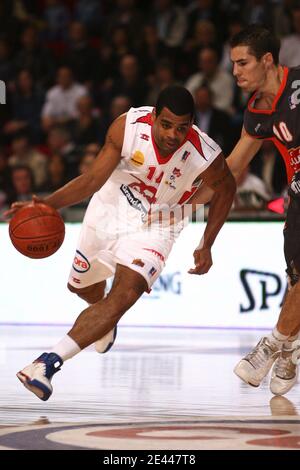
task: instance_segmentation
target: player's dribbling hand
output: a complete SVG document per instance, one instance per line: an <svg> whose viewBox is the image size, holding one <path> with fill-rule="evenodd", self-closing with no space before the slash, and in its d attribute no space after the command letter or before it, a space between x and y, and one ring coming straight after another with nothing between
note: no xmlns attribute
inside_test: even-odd
<svg viewBox="0 0 300 470"><path fill-rule="evenodd" d="M195 274L199 275L207 273L211 267L213 263L212 262L211 250L208 248L198 248L194 251L193 255L194 257L195 268L192 268L187 272L191 274Z"/></svg>
<svg viewBox="0 0 300 470"><path fill-rule="evenodd" d="M39 202L43 202L43 200L38 198L37 196L33 195L32 200L19 202L15 202L11 204L10 209L7 210L3 212L3 218L7 220L8 220L13 217L16 212L23 207Z"/></svg>

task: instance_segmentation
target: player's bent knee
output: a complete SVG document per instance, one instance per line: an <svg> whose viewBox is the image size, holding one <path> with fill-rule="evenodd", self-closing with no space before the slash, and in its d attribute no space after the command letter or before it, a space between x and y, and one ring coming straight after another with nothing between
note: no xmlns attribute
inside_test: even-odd
<svg viewBox="0 0 300 470"><path fill-rule="evenodd" d="M143 293L139 293L135 290L133 289L129 289L125 291L113 296L118 311L123 314L124 313L136 302L141 295Z"/></svg>
<svg viewBox="0 0 300 470"><path fill-rule="evenodd" d="M90 304L93 304L103 299L105 292L105 283L100 283L96 284L83 288L76 288L69 283L68 283L67 287L71 292L76 294L81 298Z"/></svg>

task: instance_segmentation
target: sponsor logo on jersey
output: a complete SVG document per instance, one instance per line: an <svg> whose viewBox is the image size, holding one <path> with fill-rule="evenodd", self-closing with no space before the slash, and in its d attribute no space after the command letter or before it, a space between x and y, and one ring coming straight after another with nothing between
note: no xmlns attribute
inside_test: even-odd
<svg viewBox="0 0 300 470"><path fill-rule="evenodd" d="M141 213L142 221L143 219L143 222L147 215L147 211L140 199L136 198L127 185L122 184L120 188L121 192L123 193L127 200L130 205L131 206L136 209L140 211Z"/></svg>
<svg viewBox="0 0 300 470"><path fill-rule="evenodd" d="M138 167L143 165L145 160L144 154L140 151L136 150L138 151L135 151L130 160L135 166L139 166Z"/></svg>
<svg viewBox="0 0 300 470"><path fill-rule="evenodd" d="M136 265L142 267L144 267L145 263L140 259L134 259L131 264Z"/></svg>
<svg viewBox="0 0 300 470"><path fill-rule="evenodd" d="M148 273L149 276L152 277L156 274L157 271L155 267L151 267L151 268Z"/></svg>
<svg viewBox="0 0 300 470"><path fill-rule="evenodd" d="M90 264L87 258L78 250L76 250L76 254L74 258L73 264L73 268L76 272L80 273L84 273L88 271L90 268Z"/></svg>
<svg viewBox="0 0 300 470"><path fill-rule="evenodd" d="M150 136L148 134L142 133L141 132L140 137L141 139L147 141L149 141Z"/></svg>
<svg viewBox="0 0 300 470"><path fill-rule="evenodd" d="M128 187L129 188L133 189L140 193L150 204L154 204L156 201L155 195L157 190L154 186L148 185L140 179L134 175L132 175L133 177L137 179L137 181L129 184Z"/></svg>
<svg viewBox="0 0 300 470"><path fill-rule="evenodd" d="M181 169L179 169L175 167L173 170L172 174L176 177L178 177L182 176L182 174L180 170Z"/></svg>
<svg viewBox="0 0 300 470"><path fill-rule="evenodd" d="M257 133L261 126L261 123L258 123L255 128L255 132Z"/></svg>
<svg viewBox="0 0 300 470"><path fill-rule="evenodd" d="M176 189L175 181L177 177L178 178L182 176L181 170L175 167L173 170L171 175L169 179L165 181L165 184L168 184L172 189Z"/></svg>
<svg viewBox="0 0 300 470"><path fill-rule="evenodd" d="M300 80L294 80L291 85L291 88L296 90L289 96L288 100L290 109L292 110L296 108L296 107L300 102Z"/></svg>
<svg viewBox="0 0 300 470"><path fill-rule="evenodd" d="M296 172L297 170L298 172L298 166L300 163L300 147L296 147L298 148L293 148L288 150L290 157L290 163Z"/></svg>
<svg viewBox="0 0 300 470"><path fill-rule="evenodd" d="M147 248L143 248L143 250L148 251L152 253L159 258L164 262L165 261L165 257L159 252L153 249Z"/></svg>
<svg viewBox="0 0 300 470"><path fill-rule="evenodd" d="M186 150L183 154L181 160L182 161L186 161L190 155L192 153Z"/></svg>

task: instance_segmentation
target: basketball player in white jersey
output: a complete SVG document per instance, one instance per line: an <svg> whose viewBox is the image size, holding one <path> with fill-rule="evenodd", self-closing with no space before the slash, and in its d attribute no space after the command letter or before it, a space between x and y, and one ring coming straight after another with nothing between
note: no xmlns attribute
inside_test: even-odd
<svg viewBox="0 0 300 470"><path fill-rule="evenodd" d="M116 326L121 317L139 298L143 293L149 291L161 272L175 240L183 225L177 222L170 231L170 224L161 223L160 219L149 226L146 222L149 213L166 207L171 209L184 206L192 195L197 192L199 181L203 180L214 192L211 202L208 220L204 234L194 253L195 267L189 270L190 274L205 274L212 266L211 247L226 218L234 197L236 185L219 146L193 124L194 104L191 94L183 87L173 86L161 91L155 109L149 107L133 108L113 122L108 131L106 141L91 170L75 179L42 201L57 209L74 204L94 194L87 209L68 284L69 289L87 301L91 305L80 314L71 330L49 353L44 353L36 360L17 374L21 382L42 400L47 400L52 392L51 377L59 370L64 362L94 342L99 352L105 352L112 346L116 333ZM104 298L105 280L114 275L112 287L108 295ZM25 203L14 203L9 213L13 213Z"/></svg>

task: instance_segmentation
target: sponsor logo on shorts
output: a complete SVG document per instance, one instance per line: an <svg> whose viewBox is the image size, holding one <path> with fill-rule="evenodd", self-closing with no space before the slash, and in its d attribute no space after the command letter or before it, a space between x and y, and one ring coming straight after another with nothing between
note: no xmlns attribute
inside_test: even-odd
<svg viewBox="0 0 300 470"><path fill-rule="evenodd" d="M121 192L123 193L127 200L130 205L131 206L136 209L140 211L141 213L142 221L143 219L143 222L147 215L147 211L140 199L136 198L127 185L122 184L120 188Z"/></svg>
<svg viewBox="0 0 300 470"><path fill-rule="evenodd" d="M80 279L73 277L72 276L72 280L73 282L78 284L81 283Z"/></svg>
<svg viewBox="0 0 300 470"><path fill-rule="evenodd" d="M76 250L76 254L73 263L73 268L76 272L80 273L84 273L88 271L90 268L90 264L87 258L78 250Z"/></svg>
<svg viewBox="0 0 300 470"><path fill-rule="evenodd" d="M136 150L138 151L135 151L130 160L135 166L142 166L145 160L144 154L140 151Z"/></svg>
<svg viewBox="0 0 300 470"><path fill-rule="evenodd" d="M153 249L147 248L143 248L143 250L148 251L154 254L155 255L164 262L165 261L165 257L159 252Z"/></svg>
<svg viewBox="0 0 300 470"><path fill-rule="evenodd" d="M140 259L134 259L132 262L133 265L138 265L136 266L144 267L145 263Z"/></svg>
<svg viewBox="0 0 300 470"><path fill-rule="evenodd" d="M151 267L151 268L148 273L149 276L152 277L156 274L157 270L155 267Z"/></svg>

